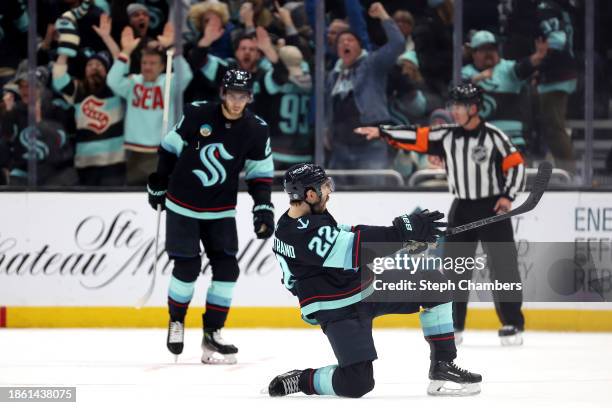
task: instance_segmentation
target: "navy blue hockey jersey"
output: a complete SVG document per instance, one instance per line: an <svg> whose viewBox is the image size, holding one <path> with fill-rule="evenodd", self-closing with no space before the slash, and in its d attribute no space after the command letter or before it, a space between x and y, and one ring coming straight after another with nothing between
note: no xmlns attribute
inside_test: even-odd
<svg viewBox="0 0 612 408"><path fill-rule="evenodd" d="M193 102L185 107L183 115L175 127L164 138L159 149L160 161L158 165L158 173L163 176L169 176L169 184L166 196L166 208L176 213L189 217L207 220L231 217L235 216L235 211L239 181L239 173L244 169L249 192L253 197L256 205L269 205L270 201L273 166L268 128L267 124L260 118L246 109L242 117L236 120L229 120L223 116L220 103Z"/></svg>
<svg viewBox="0 0 612 408"><path fill-rule="evenodd" d="M374 292L373 281L375 276L371 273L361 273L359 266L361 262L360 245L364 242L397 242L400 249L399 236L394 227L360 226L352 227L337 223L328 211L322 214L310 214L296 219L291 217L285 212L280 218L277 224L273 248L274 252L283 272L283 284L299 299L302 317L306 321L312 324L317 323L310 315L321 310L336 309L356 303L367 297Z"/></svg>

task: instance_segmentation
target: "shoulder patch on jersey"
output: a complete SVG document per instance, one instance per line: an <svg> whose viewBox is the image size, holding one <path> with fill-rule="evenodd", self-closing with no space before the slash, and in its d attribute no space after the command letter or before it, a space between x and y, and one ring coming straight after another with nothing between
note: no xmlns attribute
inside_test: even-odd
<svg viewBox="0 0 612 408"><path fill-rule="evenodd" d="M260 125L264 126L268 126L267 122L257 115L255 113L253 116Z"/></svg>
<svg viewBox="0 0 612 408"><path fill-rule="evenodd" d="M307 229L311 221L308 219L305 220L301 217L297 219L298 224L297 229Z"/></svg>

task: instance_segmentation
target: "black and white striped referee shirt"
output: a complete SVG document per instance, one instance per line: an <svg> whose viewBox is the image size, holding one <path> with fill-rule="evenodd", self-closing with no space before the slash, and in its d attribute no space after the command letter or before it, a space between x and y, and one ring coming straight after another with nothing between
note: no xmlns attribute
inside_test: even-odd
<svg viewBox="0 0 612 408"><path fill-rule="evenodd" d="M472 130L467 130L457 125L443 125L430 127L402 126L380 126L381 135L390 145L400 149L441 156L444 158L450 192L459 199L478 199L495 196L504 196L513 201L518 192L524 188L525 170L523 157L509 139L501 130L483 121L478 127Z"/></svg>

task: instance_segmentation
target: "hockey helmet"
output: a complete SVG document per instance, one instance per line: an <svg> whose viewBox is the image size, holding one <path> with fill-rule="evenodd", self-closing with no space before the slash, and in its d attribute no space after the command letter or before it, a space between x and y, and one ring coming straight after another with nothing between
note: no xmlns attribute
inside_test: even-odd
<svg viewBox="0 0 612 408"><path fill-rule="evenodd" d="M248 72L243 70L235 69L229 69L225 74L222 81L222 86L224 91L228 90L232 90L245 91L251 93L253 92L252 75Z"/></svg>
<svg viewBox="0 0 612 408"><path fill-rule="evenodd" d="M328 177L322 166L310 163L302 163L290 167L285 173L283 182L285 192L288 194L291 201L301 201L305 199L306 193L309 189L314 190L320 198L322 194L322 186L327 184L332 192L336 189L332 178Z"/></svg>
<svg viewBox="0 0 612 408"><path fill-rule="evenodd" d="M479 109L482 105L483 101L483 93L482 88L470 82L466 82L458 85L452 88L449 94L450 103L453 104L467 104L465 105L475 104Z"/></svg>

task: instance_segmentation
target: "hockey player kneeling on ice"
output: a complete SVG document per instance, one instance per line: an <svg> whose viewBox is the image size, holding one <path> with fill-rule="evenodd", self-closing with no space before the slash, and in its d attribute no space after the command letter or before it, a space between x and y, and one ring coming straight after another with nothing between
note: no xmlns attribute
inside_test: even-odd
<svg viewBox="0 0 612 408"><path fill-rule="evenodd" d="M267 123L245 108L252 98L252 81L249 72L230 69L225 75L221 89L222 103L195 102L187 105L179 122L164 138L159 149L159 161L156 173L151 174L148 185L149 201L154 209L159 205L167 209L166 224L166 249L174 265L168 293L168 303L170 318L166 347L176 356L183 351L184 321L188 306L193 296L195 282L201 271L200 241L210 262L212 273L212 280L207 292L206 311L202 316L204 329L202 362L213 364L232 364L236 362L237 347L222 340L220 331L224 326L231 305L233 290L239 274L239 268L236 257L238 245L235 215L240 170L244 170L249 193L254 201L253 213L254 229L258 239L270 238L274 231L274 210L271 201L271 186L273 174L273 164Z"/></svg>
<svg viewBox="0 0 612 408"><path fill-rule="evenodd" d="M481 375L468 372L455 365L456 351L454 340L451 302L368 302L363 300L373 293L372 280L363 280L358 270L361 256L359 249L361 243L376 242L398 243L398 248L411 241L434 243L443 232L439 228L447 224L438 221L445 216L439 212L424 212L396 217L390 227L360 225L351 227L337 223L325 207L334 189L334 183L320 166L312 164L301 164L291 167L285 174L284 187L290 198L290 208L278 220L273 249L283 272L283 283L299 300L303 319L312 324L319 324L328 339L337 359L337 364L315 369L293 370L275 377L269 385L268 391L271 396L281 396L296 393L361 397L373 389L374 383L372 363L377 357L372 335L372 319L387 314L407 314L420 312L420 320L424 335L431 348L428 393L432 395L471 395L480 392Z"/></svg>

